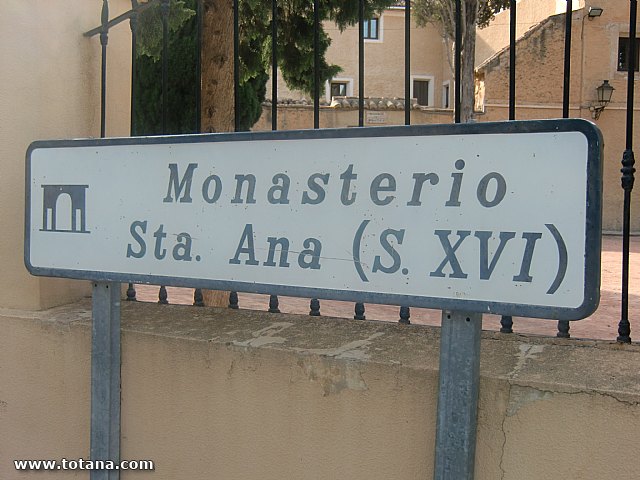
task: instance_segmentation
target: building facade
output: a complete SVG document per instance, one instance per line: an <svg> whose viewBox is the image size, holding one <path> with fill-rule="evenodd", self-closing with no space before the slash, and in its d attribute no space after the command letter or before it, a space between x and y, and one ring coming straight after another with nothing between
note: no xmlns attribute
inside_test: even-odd
<svg viewBox="0 0 640 480"><path fill-rule="evenodd" d="M368 114L365 123L369 125L404 124L405 73L405 7L392 7L365 22L364 59L365 80L364 93L367 111L381 111L377 114ZM453 74L445 43L437 27L430 25L419 28L413 20L410 28L411 46L410 98L416 99L412 105L412 123L438 123L451 121L453 98ZM339 65L342 69L340 73L323 85L320 98L323 108L321 114L321 127L358 126L357 100L359 93L358 25L341 30L331 22L325 22L324 28L331 38L331 43L326 56L328 63ZM280 77L278 81L279 129L309 128L313 121L306 118L313 103L312 99L303 92L290 90ZM266 110L254 130L271 129L270 106ZM271 94L271 80L267 86L267 96Z"/></svg>
<svg viewBox="0 0 640 480"><path fill-rule="evenodd" d="M621 161L625 146L628 47L629 29L629 2L622 0L588 0L573 12L572 25L570 93L569 98L569 117L582 118L595 122L602 132L604 141L603 216L603 227L605 231L619 232L622 228L623 194L621 187ZM516 46L516 119L562 118L565 16L561 13L544 19L518 39ZM483 111L478 116L479 121L499 121L508 119L509 78L509 48L505 47L477 66L477 83L482 94L477 103ZM610 103L598 115L597 89L606 82L614 88ZM632 215L632 231L640 231L640 217ZM632 212L638 212L640 202L636 196L632 200ZM640 139L640 129L636 123L633 134L634 140ZM589 16L589 10L601 9L601 16ZM636 99L633 109L638 112L640 102Z"/></svg>

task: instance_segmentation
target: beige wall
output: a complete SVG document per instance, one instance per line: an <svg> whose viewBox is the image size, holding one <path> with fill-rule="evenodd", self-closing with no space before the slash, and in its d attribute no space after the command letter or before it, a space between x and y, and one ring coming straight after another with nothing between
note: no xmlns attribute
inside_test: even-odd
<svg viewBox="0 0 640 480"><path fill-rule="evenodd" d="M622 190L620 186L620 163L625 146L625 129L627 72L617 72L618 37L628 32L628 2L620 0L586 2L604 8L604 12L601 17L590 20L586 18L586 9L575 11L573 15L571 78L570 89L570 116L584 118L594 121L602 131L604 140L604 197L603 228L608 231L620 231L622 227ZM516 119L558 118L562 116L564 46L564 15L559 15L550 19L540 28L528 32L517 44L516 89ZM508 94L509 55L506 51L486 62L480 69L485 89L485 115L478 117L483 121L504 120L508 118L507 102ZM597 120L593 119L589 107L596 103L596 89L606 78L615 89L610 104ZM640 232L640 216L633 213L640 209L640 200L637 195L632 195L632 228ZM640 138L640 127L636 121L634 127L634 142L636 146ZM640 102L636 96L635 109L637 117L640 108Z"/></svg>
<svg viewBox="0 0 640 480"><path fill-rule="evenodd" d="M476 49L476 65L480 64L502 49L509 45L510 27L510 10L505 10L495 16L494 20L485 28L477 30ZM516 37L520 38L525 32L550 16L560 13L566 12L566 0L517 0L516 5ZM585 0L573 0L572 5L573 11L584 7Z"/></svg>
<svg viewBox="0 0 640 480"><path fill-rule="evenodd" d="M35 140L60 138L97 137L100 133L100 46L98 37L86 38L81 34L99 25L102 0L3 0L0 18L0 112L0 157L2 164L0 198L0 224L4 227L0 236L0 251L3 274L0 278L0 306L15 308L41 308L64 303L88 292L72 282L56 279L38 279L29 275L23 265L24 209L24 160L28 145ZM129 126L130 32L128 22L113 29L109 42L108 135L127 135ZM131 7L128 0L111 0L111 18Z"/></svg>
<svg viewBox="0 0 640 480"><path fill-rule="evenodd" d="M313 106L279 105L278 110L278 130L313 129ZM342 128L359 126L359 113L357 108L320 107L320 128ZM405 120L404 110L370 110L366 109L364 113L364 126L405 125ZM411 124L422 124L453 123L453 110L422 108L420 109L412 109L410 119ZM263 106L263 113L260 119L253 127L252 131L266 131L272 129L272 117L271 106Z"/></svg>
<svg viewBox="0 0 640 480"><path fill-rule="evenodd" d="M122 472L121 479L194 479L273 480L290 479L411 480L432 478L437 394L438 328L423 326L271 314L259 312L128 303L123 306L122 425L122 459L150 459L156 462L156 472ZM637 380L639 345L614 345L487 333L483 334L476 473L476 480L567 480L636 480L640 465L636 447L640 441L640 387ZM88 304L63 307L40 314L0 311L0 366L0 373L0 478L87 478L86 472L15 473L13 458L88 458L89 426L90 330Z"/></svg>
<svg viewBox="0 0 640 480"><path fill-rule="evenodd" d="M404 10L386 10L381 16L380 29L382 33L380 40L365 40L365 97L393 97L405 98L404 76L405 67L404 52ZM421 27L411 24L411 75L433 79L433 106L442 107L442 83L452 78L446 57L446 52L441 36L433 26ZM324 29L330 35L332 42L326 54L327 62L341 66L342 70L335 78L342 80L350 80L352 87L350 96L359 96L358 55L358 26L348 27L342 32L332 22L325 22ZM284 80L278 79L278 99L298 99L305 98L305 93L288 90ZM331 99L326 97L324 84L321 89L321 98L330 103ZM271 85L270 80L267 86L267 97L271 99Z"/></svg>

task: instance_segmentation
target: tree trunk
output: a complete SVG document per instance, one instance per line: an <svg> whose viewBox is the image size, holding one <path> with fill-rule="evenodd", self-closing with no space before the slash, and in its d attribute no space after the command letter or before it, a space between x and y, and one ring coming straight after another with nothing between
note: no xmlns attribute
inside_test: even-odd
<svg viewBox="0 0 640 480"><path fill-rule="evenodd" d="M229 132L234 131L234 102L233 19L233 0L203 0L201 60L201 72L202 76L201 91L201 126L202 132ZM229 292L203 290L203 300L206 306L227 307Z"/></svg>
<svg viewBox="0 0 640 480"><path fill-rule="evenodd" d="M461 122L466 123L474 119L475 93L475 61L476 27L480 2L486 3L486 0L461 0L462 14L462 51L461 80ZM455 71L455 48L456 27L455 23L456 11L454 0L442 0L438 7L442 24L438 24L442 29L442 35L445 41L447 56L452 75Z"/></svg>
<svg viewBox="0 0 640 480"><path fill-rule="evenodd" d="M474 116L475 94L475 57L476 35L476 28L478 13L478 0L465 0L463 8L463 31L462 54L461 91L461 122L465 123L473 120Z"/></svg>
<svg viewBox="0 0 640 480"><path fill-rule="evenodd" d="M223 291L203 290L203 301L206 306L227 307L229 303L229 292Z"/></svg>
<svg viewBox="0 0 640 480"><path fill-rule="evenodd" d="M203 132L230 132L234 130L234 77L233 70L234 66L233 55L233 0L203 0L203 11L201 61L202 82L201 87L201 127Z"/></svg>

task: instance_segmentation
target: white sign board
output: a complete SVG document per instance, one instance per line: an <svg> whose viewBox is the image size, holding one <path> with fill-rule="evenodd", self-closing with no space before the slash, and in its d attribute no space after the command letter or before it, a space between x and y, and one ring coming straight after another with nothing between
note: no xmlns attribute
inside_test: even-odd
<svg viewBox="0 0 640 480"><path fill-rule="evenodd" d="M601 209L601 137L595 125L579 119L491 124L429 126L38 142L28 150L25 263L33 274L100 280L186 286L563 319L580 319L593 311L598 304Z"/></svg>
<svg viewBox="0 0 640 480"><path fill-rule="evenodd" d="M387 123L387 113L378 111L371 111L367 110L365 115L366 123L371 125L376 124L380 125Z"/></svg>

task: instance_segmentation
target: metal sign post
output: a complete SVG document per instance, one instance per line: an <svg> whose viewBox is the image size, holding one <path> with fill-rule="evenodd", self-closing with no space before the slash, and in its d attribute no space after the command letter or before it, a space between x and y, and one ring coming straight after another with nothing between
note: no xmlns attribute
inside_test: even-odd
<svg viewBox="0 0 640 480"><path fill-rule="evenodd" d="M446 311L443 319L436 463L437 480L472 479L478 388L481 313L576 321L593 313L599 302L603 141L597 126L581 119L561 120L175 136L33 142L26 155L25 265L32 274L94 280L92 458L118 458L119 416L119 293L117 281L433 308Z"/></svg>
<svg viewBox="0 0 640 480"><path fill-rule="evenodd" d="M92 461L101 460L118 464L120 460L120 394L121 390L120 379L121 356L120 331L120 284L112 282L94 282L93 287L92 324L91 408L91 429L90 456ZM91 470L90 480L118 480L120 470Z"/></svg>
<svg viewBox="0 0 640 480"><path fill-rule="evenodd" d="M479 392L480 350L482 315L477 313L454 312L444 311L442 317L440 348L439 389L436 434L434 480L473 480L477 423L477 409Z"/></svg>

